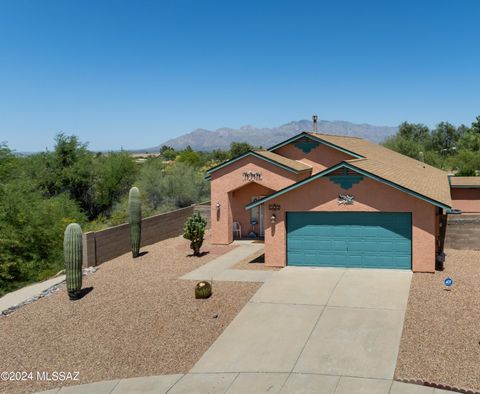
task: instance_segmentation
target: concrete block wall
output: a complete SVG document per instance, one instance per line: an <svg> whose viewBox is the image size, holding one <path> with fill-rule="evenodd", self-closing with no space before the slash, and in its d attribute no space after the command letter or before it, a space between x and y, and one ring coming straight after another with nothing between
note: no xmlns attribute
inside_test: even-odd
<svg viewBox="0 0 480 394"><path fill-rule="evenodd" d="M95 266L126 253L130 251L130 236L128 224L123 224L100 231L83 233L83 267ZM188 217L194 212L195 206L191 206L166 213L146 218L142 220L142 233L141 246L149 245L165 239L177 236L182 234L184 224Z"/></svg>
<svg viewBox="0 0 480 394"><path fill-rule="evenodd" d="M445 244L445 249L477 250L480 250L480 215L449 215L447 225Z"/></svg>

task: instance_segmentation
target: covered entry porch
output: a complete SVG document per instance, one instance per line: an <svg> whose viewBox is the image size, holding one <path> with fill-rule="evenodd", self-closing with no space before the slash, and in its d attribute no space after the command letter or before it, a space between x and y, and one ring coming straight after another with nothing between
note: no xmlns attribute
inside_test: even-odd
<svg viewBox="0 0 480 394"><path fill-rule="evenodd" d="M245 206L250 203L254 202L274 192L275 191L255 182L251 182L243 186L230 192L229 199L231 210L231 223L229 227L231 229L233 239L248 238L263 239L265 231L265 220L264 203L250 210L246 210Z"/></svg>

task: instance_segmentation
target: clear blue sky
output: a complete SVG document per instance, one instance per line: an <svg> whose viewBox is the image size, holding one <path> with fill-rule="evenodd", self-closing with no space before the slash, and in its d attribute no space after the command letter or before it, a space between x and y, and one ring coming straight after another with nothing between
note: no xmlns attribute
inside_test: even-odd
<svg viewBox="0 0 480 394"><path fill-rule="evenodd" d="M293 120L306 119L317 111L320 119L364 122L379 125L396 125L405 120L433 125L442 120L469 124L480 111L480 1L287 1L207 1L173 1L0 0L0 139L19 151L33 151L51 147L54 135L60 131L76 134L93 149L141 148L155 145L196 128L238 127L243 125L274 126Z"/></svg>

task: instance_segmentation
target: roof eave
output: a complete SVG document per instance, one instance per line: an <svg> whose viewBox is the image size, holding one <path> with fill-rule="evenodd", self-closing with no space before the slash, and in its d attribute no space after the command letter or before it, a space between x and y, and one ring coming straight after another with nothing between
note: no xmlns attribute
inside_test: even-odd
<svg viewBox="0 0 480 394"><path fill-rule="evenodd" d="M254 156L260 159L268 162L271 164L281 168L292 173L297 174L301 173L305 171L309 171L311 169L300 170L300 171L270 159L255 152L251 150L243 154L235 157L218 165L213 167L206 171L205 180L209 176L211 179L211 174L216 171L229 165L250 155Z"/></svg>

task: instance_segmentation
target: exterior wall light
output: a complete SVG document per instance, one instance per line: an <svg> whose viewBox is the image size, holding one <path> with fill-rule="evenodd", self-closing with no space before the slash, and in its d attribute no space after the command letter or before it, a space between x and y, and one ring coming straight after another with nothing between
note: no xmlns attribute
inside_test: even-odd
<svg viewBox="0 0 480 394"><path fill-rule="evenodd" d="M218 201L216 204L216 209L218 213L220 210L221 205Z"/></svg>
<svg viewBox="0 0 480 394"><path fill-rule="evenodd" d="M276 222L277 217L276 216L275 214L272 214L270 219L272 224L275 224Z"/></svg>

